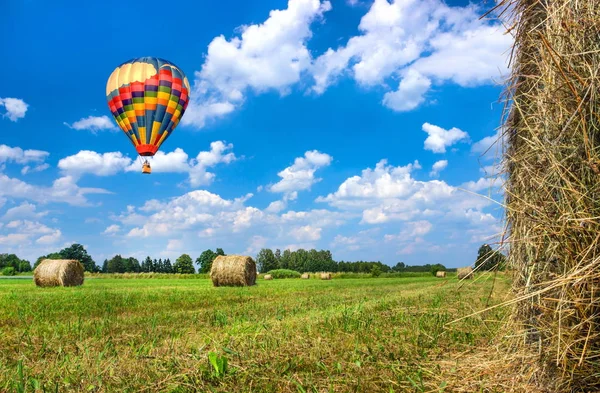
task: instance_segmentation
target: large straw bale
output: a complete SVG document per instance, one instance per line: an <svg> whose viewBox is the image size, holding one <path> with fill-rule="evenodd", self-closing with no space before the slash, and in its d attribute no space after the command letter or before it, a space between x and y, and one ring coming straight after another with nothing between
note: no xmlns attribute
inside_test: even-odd
<svg viewBox="0 0 600 393"><path fill-rule="evenodd" d="M457 271L457 278L462 280L463 279L470 279L474 278L473 269L470 267L465 267L461 268L458 268Z"/></svg>
<svg viewBox="0 0 600 393"><path fill-rule="evenodd" d="M321 280L331 280L332 276L331 273L321 273L320 276Z"/></svg>
<svg viewBox="0 0 600 393"><path fill-rule="evenodd" d="M446 272L444 271L437 271L436 273L436 277L441 278L447 277L446 276Z"/></svg>
<svg viewBox="0 0 600 393"><path fill-rule="evenodd" d="M250 286L255 285L257 274L255 261L250 256L232 255L225 256L217 256L214 260L211 267L210 276L214 286Z"/></svg>
<svg viewBox="0 0 600 393"><path fill-rule="evenodd" d="M308 273L304 273L301 275L301 279L308 279L310 278L310 274Z"/></svg>
<svg viewBox="0 0 600 393"><path fill-rule="evenodd" d="M514 306L508 338L514 341L506 354L524 351L536 360L538 372L529 379L549 384L548 391L600 391L600 239L600 83L600 0L503 0L499 6L510 19L508 24L516 40L511 56L512 75L507 86L502 136L506 142L503 165L506 172L505 199L507 232L504 240L509 246L508 263L513 272Z"/></svg>
<svg viewBox="0 0 600 393"><path fill-rule="evenodd" d="M264 275L264 280L273 280L273 276L271 274L268 274Z"/></svg>
<svg viewBox="0 0 600 393"><path fill-rule="evenodd" d="M34 281L37 286L42 287L67 286L79 286L83 284L84 280L84 267L78 260L57 260L45 259L38 265L34 271Z"/></svg>

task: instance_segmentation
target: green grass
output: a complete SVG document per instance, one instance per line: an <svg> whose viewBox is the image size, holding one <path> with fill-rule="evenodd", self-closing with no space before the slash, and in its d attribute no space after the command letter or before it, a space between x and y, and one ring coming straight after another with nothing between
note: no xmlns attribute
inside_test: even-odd
<svg viewBox="0 0 600 393"><path fill-rule="evenodd" d="M30 280L0 280L0 391L149 392L398 392L444 391L444 382L434 375L440 371L435 361L449 358L449 354L473 349L486 344L497 332L502 311L491 311L450 325L446 323L480 308L488 301L493 280L489 277L469 283L459 290L456 278L443 280L432 277L322 280L259 280L257 286L246 288L213 288L209 280L157 279L131 280L94 278L78 288L36 288ZM495 284L497 293L505 293L508 283L501 277Z"/></svg>

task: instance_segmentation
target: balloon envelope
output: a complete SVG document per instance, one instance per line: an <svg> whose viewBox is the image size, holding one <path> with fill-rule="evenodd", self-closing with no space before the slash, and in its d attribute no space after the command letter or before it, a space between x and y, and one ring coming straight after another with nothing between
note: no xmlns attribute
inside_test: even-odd
<svg viewBox="0 0 600 393"><path fill-rule="evenodd" d="M176 127L188 106L190 87L187 78L181 69L167 60L151 57L142 57L130 60L117 67L109 77L106 87L106 92L108 104L114 118L119 126L129 138L141 156L153 156L161 145L170 135Z"/></svg>

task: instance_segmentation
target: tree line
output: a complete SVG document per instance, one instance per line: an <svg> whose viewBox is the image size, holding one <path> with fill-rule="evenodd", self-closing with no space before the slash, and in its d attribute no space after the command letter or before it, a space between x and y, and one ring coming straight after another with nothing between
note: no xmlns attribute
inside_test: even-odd
<svg viewBox="0 0 600 393"><path fill-rule="evenodd" d="M15 275L16 273L27 272L31 271L32 267L29 261L21 259L15 254L8 254L4 253L0 255L0 274L5 275Z"/></svg>

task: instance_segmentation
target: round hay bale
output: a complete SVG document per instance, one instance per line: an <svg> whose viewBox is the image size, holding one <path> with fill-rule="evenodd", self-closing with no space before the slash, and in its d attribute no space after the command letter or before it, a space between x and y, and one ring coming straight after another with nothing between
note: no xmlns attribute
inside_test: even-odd
<svg viewBox="0 0 600 393"><path fill-rule="evenodd" d="M470 267L466 267L462 268L458 268L457 271L457 277L459 280L462 279L472 279L474 278L473 269Z"/></svg>
<svg viewBox="0 0 600 393"><path fill-rule="evenodd" d="M250 286L255 285L257 274L255 261L250 256L232 255L228 255L226 256L218 256L214 259L210 273L210 277L215 287L224 286Z"/></svg>
<svg viewBox="0 0 600 393"><path fill-rule="evenodd" d="M264 277L265 280L271 280L273 279L272 275L268 274L267 273Z"/></svg>
<svg viewBox="0 0 600 393"><path fill-rule="evenodd" d="M309 279L310 277L309 273L305 273L301 275L301 279Z"/></svg>
<svg viewBox="0 0 600 393"><path fill-rule="evenodd" d="M447 277L446 276L446 272L444 271L437 271L436 273L436 277L441 278Z"/></svg>
<svg viewBox="0 0 600 393"><path fill-rule="evenodd" d="M320 278L321 276L321 280L331 280L332 276L331 277L331 273L321 273Z"/></svg>
<svg viewBox="0 0 600 393"><path fill-rule="evenodd" d="M54 260L46 259L39 264L34 271L34 281L37 286L42 287L67 286L79 286L83 284L84 280L84 267L78 260Z"/></svg>

